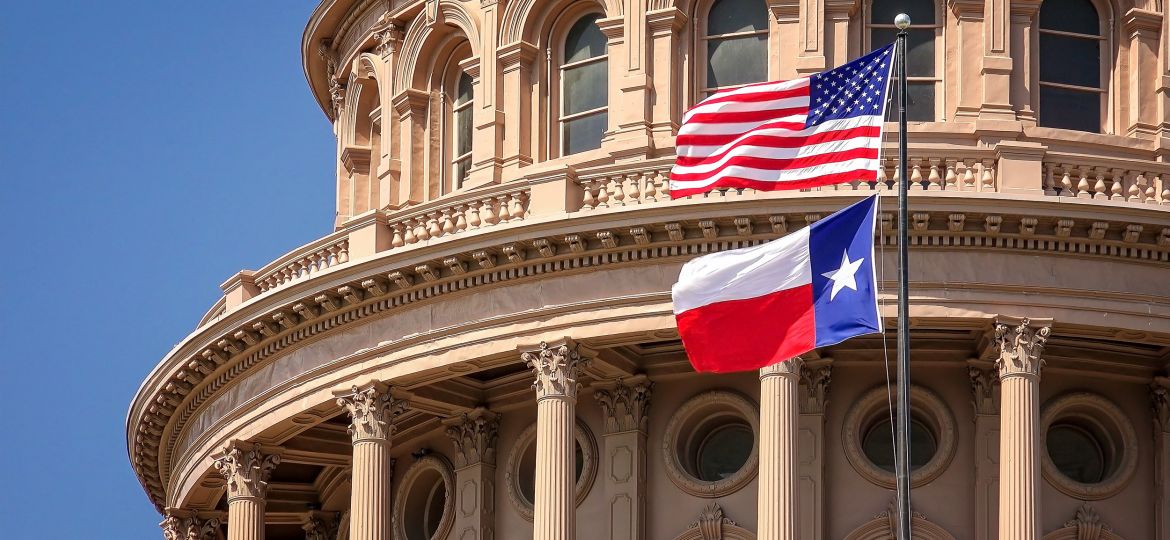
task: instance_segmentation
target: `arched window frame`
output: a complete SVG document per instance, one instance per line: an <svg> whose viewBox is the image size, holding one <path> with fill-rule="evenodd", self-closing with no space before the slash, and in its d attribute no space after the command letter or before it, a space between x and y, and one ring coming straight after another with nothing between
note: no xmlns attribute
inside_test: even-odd
<svg viewBox="0 0 1170 540"><path fill-rule="evenodd" d="M929 25L913 20L912 32L932 31L934 35L934 76L907 76L907 84L922 84L930 82L934 84L934 112L929 121L943 121L947 119L945 76L946 70L945 62L947 47L945 28L949 11L945 9L945 2L933 0L934 16L934 23ZM867 0L863 5L861 19L864 29L863 33L864 53L872 50L877 46L873 39L873 29L895 29L892 19L889 23L873 23L873 0Z"/></svg>
<svg viewBox="0 0 1170 540"><path fill-rule="evenodd" d="M705 98L712 92L743 86L744 84L715 87L709 85L707 80L708 64L708 44L711 40L756 35L766 35L765 60L766 69L764 78L761 82L777 79L777 69L771 52L779 47L775 30L776 20L767 0L759 0L765 12L765 30L712 36L707 34L710 11L719 0L704 0L696 3L692 16L692 41L693 61L691 93L688 103L692 106Z"/></svg>
<svg viewBox="0 0 1170 540"><path fill-rule="evenodd" d="M566 42L569 32L577 22L586 17L597 16L599 24L606 16L598 4L591 2L574 2L555 17L544 40L545 55L546 89L549 97L548 104L548 125L545 151L550 159L570 156L565 148L564 131L566 122L575 119L603 113L608 114L609 107L608 88L605 89L607 96L605 106L566 115L564 111L565 105L564 94L564 74L567 69L594 63L605 62L608 76L609 57L608 36L605 54L568 64L564 62ZM584 153L592 150L577 153Z"/></svg>
<svg viewBox="0 0 1170 540"><path fill-rule="evenodd" d="M1098 133L1106 134L1115 133L1114 102L1115 98L1113 68L1116 64L1117 47L1114 28L1116 20L1113 7L1110 2L1099 0L1090 0L1091 4L1097 9L1100 35L1094 37L1100 41L1100 89L1095 89L1100 95L1100 115L1101 123ZM1033 49L1030 82L1037 91L1032 92L1032 108L1037 111L1036 120L1038 126L1044 113L1039 90L1040 86L1065 86L1054 83L1041 82L1039 65L1041 60L1040 35L1048 31L1040 30L1040 11L1043 7L1043 3L1036 11L1030 39L1032 51Z"/></svg>
<svg viewBox="0 0 1170 540"><path fill-rule="evenodd" d="M475 94L478 89L479 58L472 57L472 49L466 38L461 35L457 37L460 42L450 47L450 52L436 64L437 76L433 91L437 93L440 107L439 128L440 151L438 169L440 196L455 192L462 188L467 179L457 179L456 164L461 158L470 161L474 137L474 112ZM454 154L458 136L456 122L456 111L464 111L471 116L472 130L469 142L470 151L463 154ZM471 77L472 89L472 98L468 103L456 105L459 79L464 74Z"/></svg>

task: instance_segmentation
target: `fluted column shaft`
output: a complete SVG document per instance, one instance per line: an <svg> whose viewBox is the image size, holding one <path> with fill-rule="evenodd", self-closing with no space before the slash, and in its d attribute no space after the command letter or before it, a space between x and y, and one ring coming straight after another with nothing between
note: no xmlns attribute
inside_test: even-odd
<svg viewBox="0 0 1170 540"><path fill-rule="evenodd" d="M228 540L261 540L265 539L264 518L264 511L265 503L264 499L253 497L229 498L228 505Z"/></svg>
<svg viewBox="0 0 1170 540"><path fill-rule="evenodd" d="M1039 508L1039 449L1037 445L1039 415L1038 388L1043 361L1040 356L1051 326L1033 326L1028 319L1023 319L1017 326L998 322L995 329L995 341L999 353L996 363L1000 379L1000 438L999 540L1036 540L1040 538Z"/></svg>
<svg viewBox="0 0 1170 540"><path fill-rule="evenodd" d="M575 348L568 345L553 346L541 342L540 350L524 353L522 357L534 371L536 379L533 386L537 394L537 422L534 521L533 540L573 540L575 535L575 407L579 385L577 377L584 362Z"/></svg>
<svg viewBox="0 0 1170 540"><path fill-rule="evenodd" d="M758 540L796 540L798 527L797 492L797 446L796 442L799 418L799 392L800 372L803 362L796 358L761 369L760 421L758 499Z"/></svg>
<svg viewBox="0 0 1170 540"><path fill-rule="evenodd" d="M353 444L349 537L353 540L391 540L391 439L395 430L394 421L407 407L406 402L392 395L390 388L382 383L371 383L362 387L353 386L350 391L338 393L338 403L347 409L352 419L349 429Z"/></svg>

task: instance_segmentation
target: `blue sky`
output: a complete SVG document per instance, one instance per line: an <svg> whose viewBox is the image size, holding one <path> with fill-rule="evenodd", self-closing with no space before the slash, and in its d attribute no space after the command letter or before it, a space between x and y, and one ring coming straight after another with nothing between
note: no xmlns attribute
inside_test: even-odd
<svg viewBox="0 0 1170 540"><path fill-rule="evenodd" d="M107 0L83 2L7 2L0 17L0 183L0 230L7 253L0 271L0 463L4 463L0 501L5 539L159 539L158 516L133 476L126 454L123 423L130 397L157 360L184 337L221 293L217 285L240 268L255 269L292 248L331 231L333 206L333 141L328 122L309 93L300 66L299 39L315 2L307 0L260 2L132 2Z"/></svg>

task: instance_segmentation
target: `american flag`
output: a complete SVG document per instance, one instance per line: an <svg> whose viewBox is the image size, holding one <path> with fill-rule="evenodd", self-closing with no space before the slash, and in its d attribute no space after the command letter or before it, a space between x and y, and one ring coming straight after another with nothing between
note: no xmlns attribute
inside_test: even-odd
<svg viewBox="0 0 1170 540"><path fill-rule="evenodd" d="M721 188L753 188L759 190L797 189L856 181L876 181L887 93L893 65L893 44L872 52L837 68L794 80L753 84L713 94L685 113L676 142L676 160L670 175L671 198L677 198Z"/></svg>

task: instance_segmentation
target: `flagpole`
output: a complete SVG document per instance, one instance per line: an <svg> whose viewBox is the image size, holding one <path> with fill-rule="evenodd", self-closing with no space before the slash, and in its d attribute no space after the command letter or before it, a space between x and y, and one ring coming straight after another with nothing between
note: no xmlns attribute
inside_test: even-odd
<svg viewBox="0 0 1170 540"><path fill-rule="evenodd" d="M907 172L907 129L906 110L907 106L906 55L907 30L911 23L909 16L903 13L895 17L894 24L899 30L896 47L899 109L898 182L899 227L898 252L899 282L897 335L897 401L895 455L897 494L896 501L898 516L898 540L911 540L910 490L910 465L909 347L908 272L908 213L907 194L909 179Z"/></svg>

